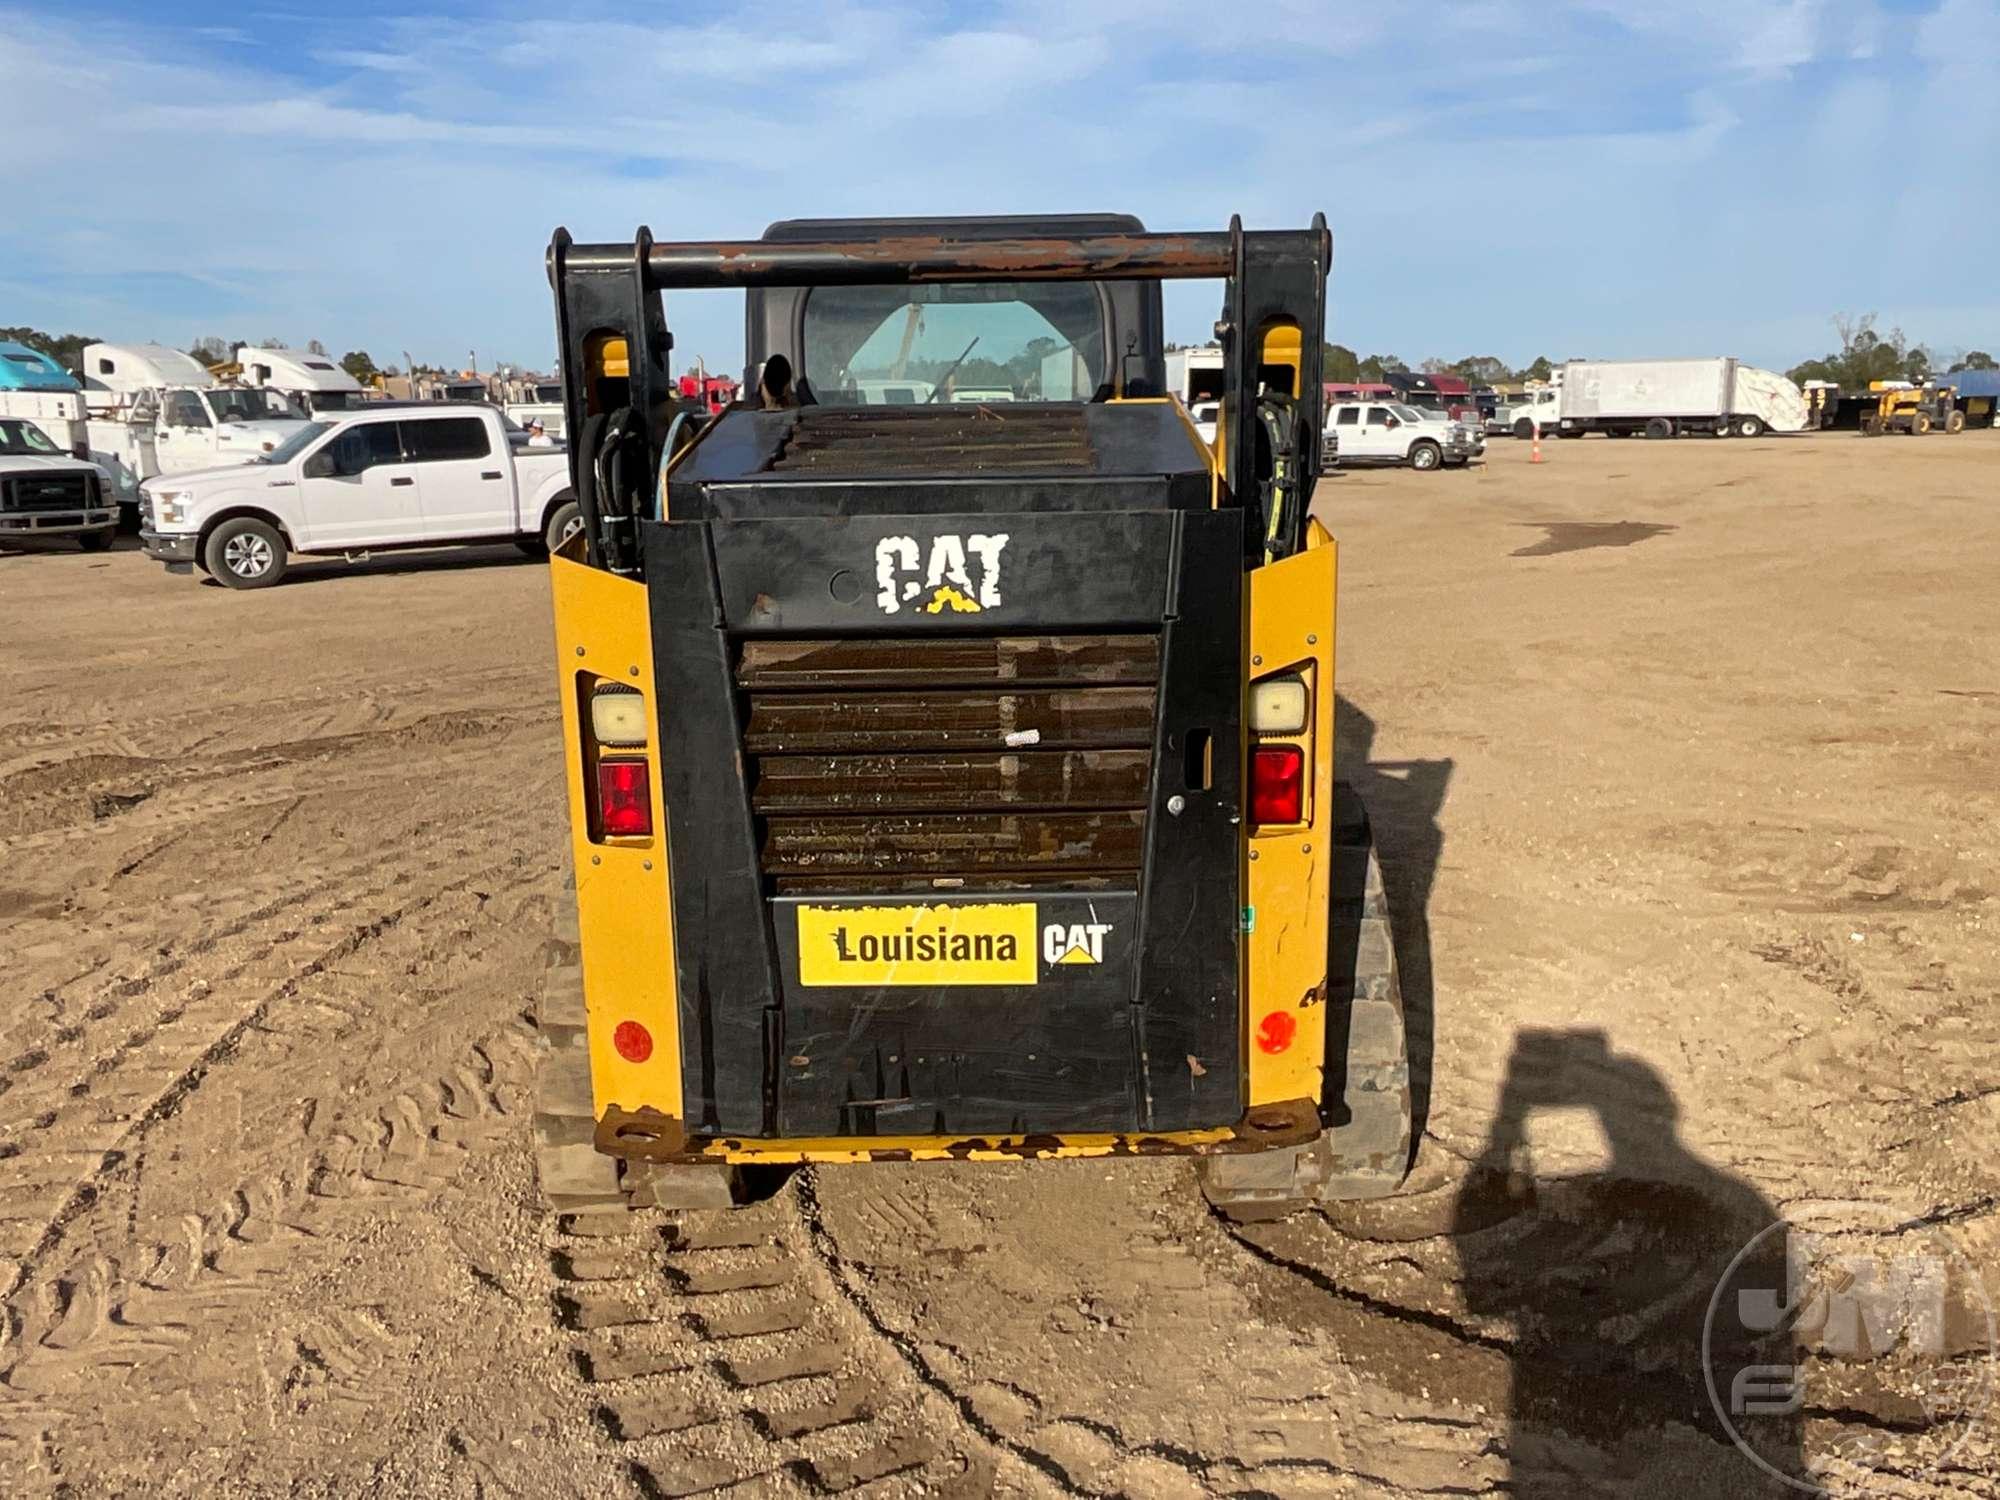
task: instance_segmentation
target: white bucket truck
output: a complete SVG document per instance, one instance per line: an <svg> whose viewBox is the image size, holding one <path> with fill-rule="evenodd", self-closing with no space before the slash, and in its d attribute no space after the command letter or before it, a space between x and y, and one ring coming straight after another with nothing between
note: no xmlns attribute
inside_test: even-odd
<svg viewBox="0 0 2000 1500"><path fill-rule="evenodd" d="M160 344L122 345L92 344L83 351L83 395L89 411L88 433L90 457L110 474L122 504L136 505L138 483L155 476L250 462L279 447L307 418L283 392L222 384L194 357Z"/></svg>

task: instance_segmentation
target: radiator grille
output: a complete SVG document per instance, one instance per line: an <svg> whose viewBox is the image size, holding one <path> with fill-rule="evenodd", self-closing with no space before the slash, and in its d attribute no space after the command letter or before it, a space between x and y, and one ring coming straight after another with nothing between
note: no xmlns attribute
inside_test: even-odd
<svg viewBox="0 0 2000 1500"><path fill-rule="evenodd" d="M1157 636L1123 635L746 642L737 663L737 682L746 699L744 747L764 874L780 890L898 891L1051 884L1137 883L1150 783L1159 660Z"/></svg>
<svg viewBox="0 0 2000 1500"><path fill-rule="evenodd" d="M92 499L90 476L77 472L17 475L0 483L0 499L4 499L6 508L19 511L72 510L88 508Z"/></svg>

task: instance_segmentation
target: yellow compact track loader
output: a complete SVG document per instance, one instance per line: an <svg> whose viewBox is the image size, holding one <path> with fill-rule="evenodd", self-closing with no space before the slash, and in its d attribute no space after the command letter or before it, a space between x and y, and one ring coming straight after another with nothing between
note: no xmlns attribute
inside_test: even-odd
<svg viewBox="0 0 2000 1500"><path fill-rule="evenodd" d="M1323 1198L1390 1193L1411 1160L1411 1094L1404 1021L1383 890L1363 807L1335 775L1335 541L1307 512L1319 466L1328 231L1150 234L1127 216L782 222L756 242L577 244L559 230L549 251L579 528L551 562L578 926L557 940L538 1013L545 1051L536 1125L543 1189L555 1206L726 1207L794 1164L1184 1155L1224 1213L1262 1218ZM674 402L664 290L743 288L751 401L706 418ZM1161 285L1173 277L1223 281L1226 388L1213 449L1165 389Z"/></svg>

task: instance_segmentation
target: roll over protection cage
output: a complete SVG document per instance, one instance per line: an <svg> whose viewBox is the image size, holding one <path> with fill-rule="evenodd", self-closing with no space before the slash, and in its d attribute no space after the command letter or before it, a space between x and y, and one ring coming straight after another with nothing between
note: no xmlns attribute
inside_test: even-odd
<svg viewBox="0 0 2000 1500"><path fill-rule="evenodd" d="M666 290L974 282L1224 279L1228 289L1215 333L1225 353L1223 504L1260 506L1259 536L1246 527L1246 553L1271 561L1298 551L1319 466L1326 283L1332 243L1323 213L1304 231L1245 231L1235 216L1226 232L1111 234L985 239L919 234L873 239L792 243L765 241L657 243L644 226L628 245L576 243L558 227L546 256L555 302L572 482L583 517L589 564L625 575L639 572L638 527L654 491L668 424L655 413L677 395L667 363L673 343L660 294Z"/></svg>

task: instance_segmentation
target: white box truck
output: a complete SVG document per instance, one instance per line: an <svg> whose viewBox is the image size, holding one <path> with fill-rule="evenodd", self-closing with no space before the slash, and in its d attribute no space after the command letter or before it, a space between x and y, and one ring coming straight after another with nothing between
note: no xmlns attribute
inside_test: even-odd
<svg viewBox="0 0 2000 1500"><path fill-rule="evenodd" d="M1221 400L1226 384L1225 355L1220 345L1170 350L1165 355L1167 389L1191 409L1198 403Z"/></svg>
<svg viewBox="0 0 2000 1500"><path fill-rule="evenodd" d="M1650 438L1667 438L1690 432L1755 437L1768 431L1792 433L1806 429L1807 407L1799 388L1782 375L1723 358L1566 362L1555 375L1560 387L1557 429L1564 439L1597 432L1620 437L1642 434Z"/></svg>

